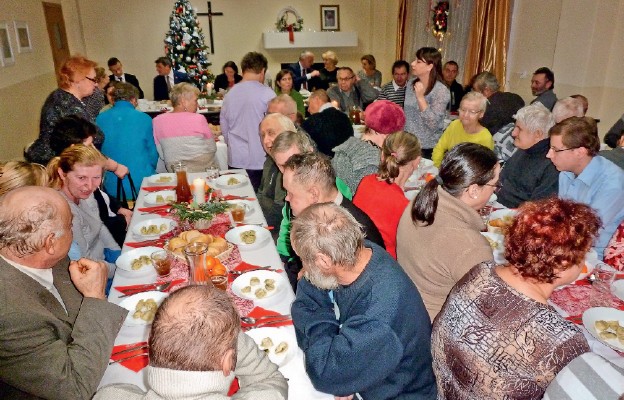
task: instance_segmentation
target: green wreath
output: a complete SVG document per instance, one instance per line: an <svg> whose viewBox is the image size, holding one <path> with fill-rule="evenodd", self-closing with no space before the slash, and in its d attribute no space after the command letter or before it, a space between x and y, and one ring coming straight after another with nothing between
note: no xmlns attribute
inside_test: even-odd
<svg viewBox="0 0 624 400"><path fill-rule="evenodd" d="M284 32L288 31L288 26L291 25L294 32L299 32L303 30L303 18L301 18L295 9L291 7L286 7L279 12L277 21L275 25L279 32ZM288 21L288 17L291 13L295 18L295 22L290 24Z"/></svg>

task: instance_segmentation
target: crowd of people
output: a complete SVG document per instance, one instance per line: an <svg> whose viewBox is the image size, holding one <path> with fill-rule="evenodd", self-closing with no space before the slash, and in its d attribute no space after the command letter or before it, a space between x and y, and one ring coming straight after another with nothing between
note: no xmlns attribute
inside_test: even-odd
<svg viewBox="0 0 624 400"><path fill-rule="evenodd" d="M225 94L219 120L230 168L245 169L268 224L276 227L273 238L296 297L291 309L298 344L305 354L305 370L315 388L341 399L469 399L542 398L559 372L572 362L607 362L582 356L591 350L580 329L547 304L554 290L577 279L590 248L615 268L624 271L624 116L606 135L605 142L615 149L601 151L596 122L587 116L587 99L580 94L558 100L554 92L555 73L546 67L536 69L530 84L535 99L527 106L519 95L501 91L497 77L487 71L477 74L466 88L456 81L460 66L452 60L442 64L442 55L436 48L422 47L411 63L398 59L391 65L392 80L384 84L373 54L362 55L360 72L339 64L336 52L323 52L324 69L314 70L314 53L304 50L297 61L275 75L275 87L267 87L268 58L256 51L245 54L239 65L229 60L215 80L215 90ZM166 56L155 60L154 99L170 101L174 111L151 118L135 108L144 94L135 75L124 73L120 59L108 59L109 77L89 59L77 56L67 60L59 72L59 84L42 106L39 138L25 150L26 161L11 161L0 164L0 393L8 398L100 399L223 398L235 376L241 386L234 399L287 399L288 382L242 330L235 306L226 293L208 287L190 286L172 293L159 308L150 332L147 393L131 385L116 384L96 391L126 312L105 298L132 214L116 191L122 184L130 192L128 173L138 182L157 172L171 171L171 164L183 160L193 172L215 167L216 137L203 115L197 114L199 92ZM506 232L505 264L495 264L480 211L495 195L501 205L519 211ZM424 158L432 160L439 170L410 201L405 193L406 185ZM355 138L349 112L360 110L365 131Z"/></svg>

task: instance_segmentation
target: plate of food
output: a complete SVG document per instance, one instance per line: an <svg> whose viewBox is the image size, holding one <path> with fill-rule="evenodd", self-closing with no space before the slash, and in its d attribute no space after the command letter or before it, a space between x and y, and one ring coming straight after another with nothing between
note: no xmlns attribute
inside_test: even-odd
<svg viewBox="0 0 624 400"><path fill-rule="evenodd" d="M151 206L168 204L175 202L176 198L176 194L174 190L162 190L164 191L155 192L146 194L144 199L146 204Z"/></svg>
<svg viewBox="0 0 624 400"><path fill-rule="evenodd" d="M118 304L129 311L123 325L132 326L150 325L154 318L157 309L168 295L169 294L157 291L149 291L136 294L126 298Z"/></svg>
<svg viewBox="0 0 624 400"><path fill-rule="evenodd" d="M624 311L613 308L603 307L596 307L588 309L584 312L582 318L583 324L590 334L604 344L612 348L620 351L624 351Z"/></svg>
<svg viewBox="0 0 624 400"><path fill-rule="evenodd" d="M252 338L259 348L267 354L271 362L281 367L292 360L298 348L295 336L290 329L272 327L262 327L264 328L250 329L245 333Z"/></svg>
<svg viewBox="0 0 624 400"><path fill-rule="evenodd" d="M150 276L157 277L156 271L153 267L150 256L153 252L161 250L161 248L152 246L137 248L124 253L117 259L116 264L119 269L127 272L131 277L145 277Z"/></svg>
<svg viewBox="0 0 624 400"><path fill-rule="evenodd" d="M141 222L136 225L132 228L132 232L134 235L144 239L158 237L162 235L171 231L176 225L175 221L165 218L153 218Z"/></svg>
<svg viewBox="0 0 624 400"><path fill-rule="evenodd" d="M491 232L480 232L487 240L489 244L492 249L494 260L497 264L506 264L507 262L504 256L504 237L502 234Z"/></svg>
<svg viewBox="0 0 624 400"><path fill-rule="evenodd" d="M262 227L254 225L243 225L232 229L225 234L225 239L230 242L236 245L241 249L246 250L250 250L257 249L264 246L266 244L271 240L271 235L269 231Z"/></svg>
<svg viewBox="0 0 624 400"><path fill-rule="evenodd" d="M156 174L149 177L148 178L148 182L152 184L161 185L174 185L177 183L176 174L174 173L159 173L161 174Z"/></svg>
<svg viewBox="0 0 624 400"><path fill-rule="evenodd" d="M215 180L215 184L221 188L232 189L238 188L243 186L247 183L248 179L245 175L239 174L227 174L221 176Z"/></svg>
<svg viewBox="0 0 624 400"><path fill-rule="evenodd" d="M256 301L270 298L284 291L289 284L281 274L271 271L256 270L244 273L235 279L231 286L232 292L239 297L250 300Z"/></svg>
<svg viewBox="0 0 624 400"><path fill-rule="evenodd" d="M498 233L503 233L504 231L513 221L518 212L512 209L503 209L497 210L491 213L488 221L487 228L489 232Z"/></svg>

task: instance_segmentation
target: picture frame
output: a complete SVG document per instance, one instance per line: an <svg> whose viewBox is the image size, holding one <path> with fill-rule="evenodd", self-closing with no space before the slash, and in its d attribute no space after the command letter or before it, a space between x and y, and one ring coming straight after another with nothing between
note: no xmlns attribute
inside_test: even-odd
<svg viewBox="0 0 624 400"><path fill-rule="evenodd" d="M17 44L17 48L19 53L32 52L32 43L29 31L28 23L21 21L14 21L15 35Z"/></svg>
<svg viewBox="0 0 624 400"><path fill-rule="evenodd" d="M11 36L9 32L9 24L5 21L0 21L0 62L3 66L7 66L15 64L15 58L11 44Z"/></svg>
<svg viewBox="0 0 624 400"><path fill-rule="evenodd" d="M321 26L321 30L326 31L340 31L340 26L339 5L321 5L320 8Z"/></svg>

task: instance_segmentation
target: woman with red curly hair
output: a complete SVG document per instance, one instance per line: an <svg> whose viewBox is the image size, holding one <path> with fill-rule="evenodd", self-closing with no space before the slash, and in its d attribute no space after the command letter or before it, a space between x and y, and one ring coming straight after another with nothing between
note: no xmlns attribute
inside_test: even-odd
<svg viewBox="0 0 624 400"><path fill-rule="evenodd" d="M573 282L578 276L600 225L600 219L589 206L571 201L552 198L546 200L524 203L507 234L505 253L508 265L494 265L488 262L476 265L454 287L433 325L432 342L433 365L437 380L439 399L499 399L508 398L541 399L547 386L560 370L576 357L590 350L582 333L574 324L565 320L546 301L557 287Z"/></svg>

